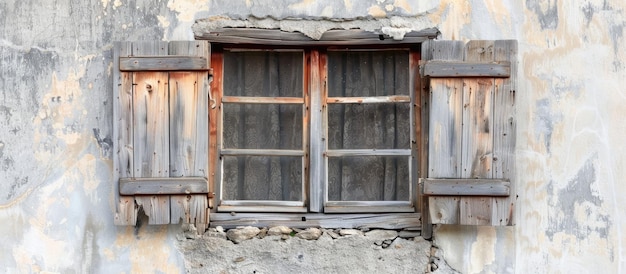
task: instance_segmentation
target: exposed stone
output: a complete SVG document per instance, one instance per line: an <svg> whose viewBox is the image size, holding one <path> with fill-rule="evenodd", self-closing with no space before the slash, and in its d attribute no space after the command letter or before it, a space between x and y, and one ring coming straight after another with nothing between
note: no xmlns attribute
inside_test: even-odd
<svg viewBox="0 0 626 274"><path fill-rule="evenodd" d="M276 226L274 227L270 227L267 233L268 235L272 236L290 234L292 231L293 230L285 226Z"/></svg>
<svg viewBox="0 0 626 274"><path fill-rule="evenodd" d="M420 231L404 230L403 230L398 233L398 237L405 238L405 239L418 237L421 236L421 232Z"/></svg>
<svg viewBox="0 0 626 274"><path fill-rule="evenodd" d="M235 243L241 243L242 241L250 239L254 237L259 234L260 230L260 229L256 227L252 227L248 226L249 227L243 227L229 230L226 234L229 240L233 241Z"/></svg>
<svg viewBox="0 0 626 274"><path fill-rule="evenodd" d="M360 235L363 235L363 232L359 231L361 230L351 229L342 229L338 231L341 236Z"/></svg>
<svg viewBox="0 0 626 274"><path fill-rule="evenodd" d="M268 229L266 228L262 228L257 236L258 238L262 239L267 236Z"/></svg>
<svg viewBox="0 0 626 274"><path fill-rule="evenodd" d="M218 232L224 232L224 230L222 226L218 226L214 228L216 229L215 230Z"/></svg>
<svg viewBox="0 0 626 274"><path fill-rule="evenodd" d="M373 230L366 233L365 232L365 236L371 239L376 241L380 241L390 239L394 239L398 236L398 232L394 230Z"/></svg>
<svg viewBox="0 0 626 274"><path fill-rule="evenodd" d="M336 239L340 237L340 235L332 230L330 229L323 229L322 232L327 235L329 235L332 239Z"/></svg>
<svg viewBox="0 0 626 274"><path fill-rule="evenodd" d="M302 239L309 240L316 240L322 235L322 231L320 229L316 228L309 228L296 234L297 237Z"/></svg>

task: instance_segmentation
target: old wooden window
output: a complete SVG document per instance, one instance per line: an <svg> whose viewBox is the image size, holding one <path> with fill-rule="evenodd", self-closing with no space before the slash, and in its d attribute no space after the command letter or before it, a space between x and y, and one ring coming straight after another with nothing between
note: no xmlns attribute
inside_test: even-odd
<svg viewBox="0 0 626 274"><path fill-rule="evenodd" d="M415 212L416 186L413 171L415 161L411 150L414 138L412 95L414 90L413 76L418 54L415 47L374 48L370 47L348 48L325 47L305 48L291 47L275 48L235 47L231 46L214 47L214 77L219 79L214 86L219 101L217 115L216 185L218 201L217 212L324 212L328 213L383 212Z"/></svg>
<svg viewBox="0 0 626 274"><path fill-rule="evenodd" d="M151 224L194 223L201 228L206 227L209 213L212 224L227 227L242 225L272 225L344 227L422 228L424 236L429 237L430 224L512 225L515 200L515 85L517 45L515 41L433 41L431 31L407 35L404 41L393 41L361 31L330 31L318 41L293 33L228 29L208 39L216 43L191 42L118 43L115 50L114 117L115 180L119 189L115 223L134 225L139 210L149 216ZM240 45L241 35L253 37Z"/></svg>

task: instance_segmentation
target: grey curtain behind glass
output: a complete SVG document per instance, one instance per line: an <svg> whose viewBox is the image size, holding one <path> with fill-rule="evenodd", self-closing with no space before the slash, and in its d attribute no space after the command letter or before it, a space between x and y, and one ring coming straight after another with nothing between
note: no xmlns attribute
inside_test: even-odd
<svg viewBox="0 0 626 274"><path fill-rule="evenodd" d="M328 104L328 149L410 149L410 103L385 103L383 104ZM333 51L328 54L328 97L355 97L401 95L409 95L409 55L407 51ZM409 157L375 156L365 157L333 157L328 159L328 193L330 201L382 201L409 200Z"/></svg>
<svg viewBox="0 0 626 274"><path fill-rule="evenodd" d="M255 52L224 52L224 96L280 97L303 97L303 52L283 52L257 51ZM267 104L224 104L223 129L223 147L243 149L289 149L302 150L302 121L303 105ZM223 189L223 200L280 200L295 201L302 200L302 157L293 157L230 156L224 158Z"/></svg>

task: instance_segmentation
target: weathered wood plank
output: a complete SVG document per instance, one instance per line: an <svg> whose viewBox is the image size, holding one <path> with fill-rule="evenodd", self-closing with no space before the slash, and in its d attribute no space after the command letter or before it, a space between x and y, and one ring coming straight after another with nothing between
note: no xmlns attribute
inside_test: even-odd
<svg viewBox="0 0 626 274"><path fill-rule="evenodd" d="M460 178L493 178L492 166L493 152L493 103L494 78L464 78L464 97L462 145L463 150L461 174ZM476 197L461 197L460 204L460 224L474 225L479 224L491 224L491 205L494 198ZM489 40L476 40L466 43L466 62L494 62L493 41ZM490 209L485 209L486 205Z"/></svg>
<svg viewBox="0 0 626 274"><path fill-rule="evenodd" d="M304 104L304 98L300 97L256 97L234 96L225 96L221 98L223 103L230 103L253 104Z"/></svg>
<svg viewBox="0 0 626 274"><path fill-rule="evenodd" d="M493 212L491 207L494 199L489 197L473 197L468 199L467 197L462 197L460 201L459 210L459 219L458 223L464 225L492 225Z"/></svg>
<svg viewBox="0 0 626 274"><path fill-rule="evenodd" d="M113 103L114 124L113 137L113 150L115 154L113 182L117 182L120 177L127 177L132 176L133 166L133 129L132 125L133 121L132 85L132 73L119 72L119 56L128 55L132 54L132 43L124 42L115 43L113 60L114 64ZM136 225L138 209L132 196L116 196L116 210L114 220L115 225ZM114 184L114 188L118 188L118 184ZM118 189L114 190L117 194Z"/></svg>
<svg viewBox="0 0 626 274"><path fill-rule="evenodd" d="M460 201L459 197L453 196L448 197L434 196L428 197L429 203L429 213L433 224L459 224L459 219Z"/></svg>
<svg viewBox="0 0 626 274"><path fill-rule="evenodd" d="M283 225L296 228L316 227L329 228L370 228L393 229L404 229L406 228L417 229L421 228L420 213L357 214L324 214L308 213L304 214L250 213L237 213L235 214L225 213L212 214L211 227L221 226L227 229L245 225L264 227Z"/></svg>
<svg viewBox="0 0 626 274"><path fill-rule="evenodd" d="M315 40L299 32L290 32L273 29L222 28L220 29L212 29L208 31L196 31L195 36L197 40L206 40L217 43L234 44L252 44L271 45L294 46L315 46L354 45L404 44L413 44L420 43L437 36L439 31L433 28L407 33L402 40L395 40L386 35L360 30L331 30L324 33L320 40Z"/></svg>
<svg viewBox="0 0 626 274"><path fill-rule="evenodd" d="M170 72L170 176L195 176L208 177L209 168L208 164L209 142L208 130L209 124L208 98L209 92L209 72L205 69L201 71L189 72ZM206 179L202 177L201 187L206 191L196 195L174 195L170 196L172 222L182 218L174 211L184 211L183 223L194 223L201 235L208 224L208 195L208 183ZM204 68L210 68L210 44L205 41L174 41L169 43L168 51L169 55L190 56L202 59ZM181 204L185 207L180 208Z"/></svg>
<svg viewBox="0 0 626 274"><path fill-rule="evenodd" d="M204 194L208 193L207 184L207 179L203 177L171 177L169 178L120 178L119 186L121 195L143 195L166 194L187 194L200 193Z"/></svg>
<svg viewBox="0 0 626 274"><path fill-rule="evenodd" d="M291 150L269 149L220 149L220 155L225 156L304 156L304 151L300 150Z"/></svg>
<svg viewBox="0 0 626 274"><path fill-rule="evenodd" d="M120 65L119 68L122 71L198 71L196 70L207 71L209 67L208 66L207 57L187 56L135 56L131 57L120 57L119 60Z"/></svg>
<svg viewBox="0 0 626 274"><path fill-rule="evenodd" d="M219 148L221 148L221 142L218 143L218 139L221 138L221 134L218 134L218 127L221 122L221 104L219 104L219 108L217 107L209 109L209 155L209 188L211 192L219 194L220 192L220 179L219 175L221 172L219 157ZM213 51L211 54L211 66L213 73L216 77L211 77L210 86L210 97L217 102L221 102L223 86L221 74L223 74L223 53L220 51ZM216 211L216 197L221 197L221 195L216 195L211 199L209 201L209 207L212 213Z"/></svg>
<svg viewBox="0 0 626 274"><path fill-rule="evenodd" d="M307 208L303 206L300 206L270 205L224 205L220 204L218 207L218 211L225 212L260 212L258 213L264 212L287 213L287 212L294 213L298 212L303 213L307 212Z"/></svg>
<svg viewBox="0 0 626 274"><path fill-rule="evenodd" d="M435 78L430 80L430 112L428 124L429 128L428 143L428 178L456 178L460 177L461 159L461 151L463 81L459 78ZM459 197L428 197L429 205L428 210L432 224L449 224L458 222L459 210ZM429 41L423 53L430 60L462 61L464 56L464 43L460 41Z"/></svg>
<svg viewBox="0 0 626 274"><path fill-rule="evenodd" d="M422 183L422 179L428 176L429 119L429 78L424 76L419 73L419 81L415 82L417 84L414 104L415 108L416 123L415 128L416 132L418 156L418 176L419 180L418 191L418 205L422 220L422 237L428 240L432 238L433 227L429 212L429 200L422 192L423 187ZM432 60L431 41L428 41L421 44L421 52L419 60Z"/></svg>
<svg viewBox="0 0 626 274"><path fill-rule="evenodd" d="M468 196L509 196L510 192L510 182L503 179L429 179L422 179L423 185L423 190L425 195L445 195Z"/></svg>
<svg viewBox="0 0 626 274"><path fill-rule="evenodd" d="M148 224L153 225L170 224L170 196L166 195L152 195L150 196L140 195L135 196L135 200L138 205L143 211L149 219Z"/></svg>
<svg viewBox="0 0 626 274"><path fill-rule="evenodd" d="M327 157L334 157L357 156L411 156L411 149L341 149L337 150L328 150L323 154Z"/></svg>
<svg viewBox="0 0 626 274"><path fill-rule="evenodd" d="M415 208L412 206L338 206L340 205L334 206L329 206L328 202L324 210L325 213L402 213L415 212Z"/></svg>
<svg viewBox="0 0 626 274"><path fill-rule="evenodd" d="M510 66L510 62L505 61L497 62L488 62L466 61L428 61L423 64L422 71L422 75L427 76L432 78L441 77L500 77L504 78L509 77L511 73Z"/></svg>
<svg viewBox="0 0 626 274"><path fill-rule="evenodd" d="M346 104L352 104L375 103L411 103L411 97L404 95L394 95L392 96L386 96L364 97L328 97L326 101L327 103Z"/></svg>
<svg viewBox="0 0 626 274"><path fill-rule="evenodd" d="M326 146L325 143L326 138L323 127L323 117L325 110L325 106L322 101L323 91L325 95L326 83L327 80L325 76L326 62L317 50L312 50L310 56L310 66L314 69L311 69L310 76L311 107L310 128L310 149L309 198L309 210L312 212L323 212L324 197L326 197L323 187L325 182L325 163L323 153Z"/></svg>
<svg viewBox="0 0 626 274"><path fill-rule="evenodd" d="M133 177L169 177L169 101L168 72L133 72L133 132L134 164ZM144 212L149 216L149 224L168 224L170 217L170 196L136 196L135 199L138 205L143 207ZM138 42L133 44L133 56L146 56L167 55L167 42Z"/></svg>
<svg viewBox="0 0 626 274"><path fill-rule="evenodd" d="M495 199L493 204L494 216L492 222L496 225L515 225L515 220L513 213L517 195L516 188L515 147L516 141L516 114L515 93L517 77L517 41L511 40L500 40L495 42L494 47L495 61L501 61L505 60L511 62L511 78L495 79L494 102L494 154L493 173L495 178L508 178L511 182L511 195L506 199Z"/></svg>

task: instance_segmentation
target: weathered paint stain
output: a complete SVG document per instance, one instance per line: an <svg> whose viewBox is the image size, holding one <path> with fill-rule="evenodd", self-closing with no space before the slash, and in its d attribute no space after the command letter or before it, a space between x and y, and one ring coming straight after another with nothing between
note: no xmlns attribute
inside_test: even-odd
<svg viewBox="0 0 626 274"><path fill-rule="evenodd" d="M540 25L542 29L556 29L559 23L558 6L558 0L526 0L526 7L534 12Z"/></svg>

